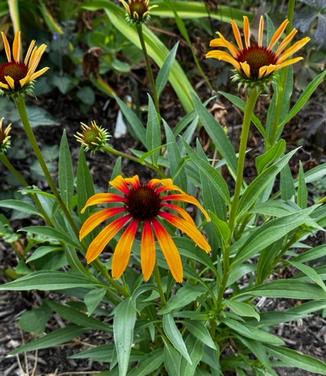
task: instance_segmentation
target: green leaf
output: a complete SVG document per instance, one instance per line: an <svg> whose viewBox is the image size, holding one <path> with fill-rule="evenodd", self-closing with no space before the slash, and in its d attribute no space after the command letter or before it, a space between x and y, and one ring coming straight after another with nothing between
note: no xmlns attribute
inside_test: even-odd
<svg viewBox="0 0 326 376"><path fill-rule="evenodd" d="M99 289L95 289L88 292L84 297L84 302L87 308L88 314L89 317L95 310L101 302L103 299L106 293L106 290L103 288Z"/></svg>
<svg viewBox="0 0 326 376"><path fill-rule="evenodd" d="M86 328L110 332L112 332L112 327L105 323L90 317L83 313L73 308L66 305L59 304L53 301L47 301L47 305L56 312L64 319L69 321L74 324Z"/></svg>
<svg viewBox="0 0 326 376"><path fill-rule="evenodd" d="M180 371L182 357L181 356L170 344L169 342L162 337L162 339L164 343L164 362L165 368L168 373L169 376L179 376L181 369Z"/></svg>
<svg viewBox="0 0 326 376"><path fill-rule="evenodd" d="M224 303L227 307L231 309L234 313L242 317L242 316L247 317L254 317L258 322L260 319L260 315L252 305L246 303L240 302L233 300L225 300Z"/></svg>
<svg viewBox="0 0 326 376"><path fill-rule="evenodd" d="M181 364L180 370L181 370L180 376L195 376L196 374L197 367L203 356L204 350L204 346L202 342L191 335L189 334L187 337L186 342L187 348L188 346L190 356L192 360L192 364L189 364L186 360L182 359Z"/></svg>
<svg viewBox="0 0 326 376"><path fill-rule="evenodd" d="M26 263L36 260L43 257L48 254L51 253L59 251L63 251L61 247L53 246L42 246L33 251L32 255L26 260Z"/></svg>
<svg viewBox="0 0 326 376"><path fill-rule="evenodd" d="M306 208L308 203L308 193L307 186L305 181L304 172L301 160L299 166L298 186L297 197L297 201L298 205L302 208Z"/></svg>
<svg viewBox="0 0 326 376"><path fill-rule="evenodd" d="M102 363L111 363L113 359L114 353L114 349L113 345L109 344L111 345L103 345L92 348L89 349L69 356L69 358L74 359L84 359L96 361Z"/></svg>
<svg viewBox="0 0 326 376"><path fill-rule="evenodd" d="M302 263L298 262L291 260L293 261L288 261L290 264L299 270L308 277L319 286L326 292L326 287L321 276L311 267Z"/></svg>
<svg viewBox="0 0 326 376"><path fill-rule="evenodd" d="M170 51L163 64L162 67L159 72L156 79L156 90L159 98L161 94L167 83L172 65L174 64L178 47L179 46L179 42L175 44L175 45Z"/></svg>
<svg viewBox="0 0 326 376"><path fill-rule="evenodd" d="M61 196L68 208L72 208L72 199L74 191L74 178L72 160L66 133L64 130L61 140L59 152L58 177L59 188Z"/></svg>
<svg viewBox="0 0 326 376"><path fill-rule="evenodd" d="M19 319L19 324L22 329L22 330L33 333L40 334L45 331L46 325L51 315L51 311L45 306L47 305L44 305L39 308L33 309L29 311L25 311L21 316Z"/></svg>
<svg viewBox="0 0 326 376"><path fill-rule="evenodd" d="M163 363L164 359L163 349L161 348L144 355L139 361L139 364L137 368L135 368L128 373L128 376L144 376L151 375L160 368L161 364Z"/></svg>
<svg viewBox="0 0 326 376"><path fill-rule="evenodd" d="M37 271L39 272L34 272L8 283L0 285L0 291L26 291L35 289L43 291L48 291L67 289L82 287L85 288L92 288L96 287L96 284L85 277L84 275L70 272L44 271Z"/></svg>
<svg viewBox="0 0 326 376"><path fill-rule="evenodd" d="M205 345L213 349L214 350L218 349L217 348L207 328L204 324L203 322L197 321L185 321L184 325L192 336L193 336L203 343Z"/></svg>
<svg viewBox="0 0 326 376"><path fill-rule="evenodd" d="M223 241L226 245L231 236L231 232L229 227L227 223L219 218L218 217L218 216L211 212L210 211L210 215L212 222L217 230L219 235L223 240Z"/></svg>
<svg viewBox="0 0 326 376"><path fill-rule="evenodd" d="M95 94L92 88L88 86L84 86L86 87L83 87L77 91L76 95L81 101L83 103L89 106L92 106L95 102L95 98L96 100Z"/></svg>
<svg viewBox="0 0 326 376"><path fill-rule="evenodd" d="M31 226L27 227L23 227L18 231L23 231L29 233L29 234L40 235L50 241L55 241L62 242L73 247L78 248L80 246L77 239L72 239L72 237L63 232L51 227L47 226Z"/></svg>
<svg viewBox="0 0 326 376"><path fill-rule="evenodd" d="M281 170L280 179L280 184L281 198L286 201L290 201L295 194L294 182L293 181L291 170L289 165L287 165Z"/></svg>
<svg viewBox="0 0 326 376"><path fill-rule="evenodd" d="M265 331L255 328L254 326L246 325L235 320L228 318L227 318L223 320L224 324L236 332L248 338L253 339L253 340L278 346L278 345L282 345L284 344L283 340L274 335L271 334Z"/></svg>
<svg viewBox="0 0 326 376"><path fill-rule="evenodd" d="M156 110L154 103L150 95L148 95L148 119L146 131L146 143L148 151L157 150L155 153L151 154L151 159L153 164L156 166L159 155L159 151L161 144L161 134L160 119L159 115Z"/></svg>
<svg viewBox="0 0 326 376"><path fill-rule="evenodd" d="M117 355L119 368L119 376L124 376L127 374L131 349L133 343L134 337L134 329L136 321L137 313L134 301L130 298L120 303L115 309L114 311L113 330L115 347Z"/></svg>
<svg viewBox="0 0 326 376"><path fill-rule="evenodd" d="M41 214L36 210L34 206L26 202L21 200L12 199L8 199L6 200L1 200L0 203L0 207L10 209L16 210L30 215L34 215L41 216Z"/></svg>
<svg viewBox="0 0 326 376"><path fill-rule="evenodd" d="M163 316L163 329L167 337L170 341L176 350L187 360L189 364L193 364L190 357L186 346L181 334L178 329L171 314L166 314L164 315Z"/></svg>
<svg viewBox="0 0 326 376"><path fill-rule="evenodd" d="M282 140L277 141L273 146L264 153L260 155L256 158L256 167L259 175L265 168L267 168L268 167L277 160L283 155L286 149L286 144L285 140L281 139Z"/></svg>
<svg viewBox="0 0 326 376"><path fill-rule="evenodd" d="M191 303L195 300L205 292L205 289L201 286L188 284L183 287L182 287L177 291L176 295L172 296L167 303L158 313L163 315L172 312L173 310L177 310Z"/></svg>
<svg viewBox="0 0 326 376"><path fill-rule="evenodd" d="M288 368L297 368L301 369L321 375L326 375L326 363L292 349L276 347L272 346L268 350L271 355L275 356L285 363L282 365Z"/></svg>
<svg viewBox="0 0 326 376"><path fill-rule="evenodd" d="M291 261L300 262L300 263L307 262L321 258L326 256L326 244L325 246L324 244L319 246L308 250L301 254L291 259Z"/></svg>
<svg viewBox="0 0 326 376"><path fill-rule="evenodd" d="M195 109L199 117L201 123L210 137L214 144L217 150L227 162L227 165L231 173L235 178L236 172L237 161L235 152L232 144L229 139L226 135L224 130L220 124L217 121L208 111L201 102L197 95L193 94L193 98Z"/></svg>
<svg viewBox="0 0 326 376"><path fill-rule="evenodd" d="M30 342L15 349L15 350L10 353L14 355L24 352L33 351L47 348L57 346L75 339L85 332L85 328L82 328L72 325L62 328L58 329L40 338L33 340Z"/></svg>

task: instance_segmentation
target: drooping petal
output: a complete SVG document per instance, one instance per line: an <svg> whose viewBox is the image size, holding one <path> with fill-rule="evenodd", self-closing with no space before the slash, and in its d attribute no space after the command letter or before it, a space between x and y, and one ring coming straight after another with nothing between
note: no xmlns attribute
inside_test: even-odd
<svg viewBox="0 0 326 376"><path fill-rule="evenodd" d="M114 251L112 262L112 274L113 278L117 279L121 277L127 266L129 262L132 247L134 242L138 227L139 221L137 220L132 220L132 221L122 235L118 242Z"/></svg>
<svg viewBox="0 0 326 376"><path fill-rule="evenodd" d="M250 24L249 20L247 16L245 16L243 17L244 27L244 37L246 49L250 47L250 36L251 38Z"/></svg>
<svg viewBox="0 0 326 376"><path fill-rule="evenodd" d="M261 16L260 18L258 34L258 46L260 46L260 48L263 44L264 30L264 16Z"/></svg>
<svg viewBox="0 0 326 376"><path fill-rule="evenodd" d="M9 76L6 76L4 77L10 88L13 90L15 89L15 82L13 78Z"/></svg>
<svg viewBox="0 0 326 376"><path fill-rule="evenodd" d="M284 39L280 44L275 53L276 57L278 57L284 50L292 40L296 34L297 34L298 30L294 28Z"/></svg>
<svg viewBox="0 0 326 376"><path fill-rule="evenodd" d="M124 178L120 175L110 181L110 185L115 188L122 192L123 193L127 195L130 191L129 187Z"/></svg>
<svg viewBox="0 0 326 376"><path fill-rule="evenodd" d="M269 75L275 71L277 66L273 64L269 64L271 65L261 67L259 70L259 78L262 78Z"/></svg>
<svg viewBox="0 0 326 376"><path fill-rule="evenodd" d="M224 51L214 50L213 51L209 51L206 55L206 58L213 58L219 60L225 61L231 64L238 70L240 69L240 64L228 53Z"/></svg>
<svg viewBox="0 0 326 376"><path fill-rule="evenodd" d="M99 193L90 197L81 211L81 213L84 213L87 208L98 204L111 203L122 203L126 202L126 199L122 196L117 194L109 193Z"/></svg>
<svg viewBox="0 0 326 376"><path fill-rule="evenodd" d="M241 35L237 24L236 21L232 20L231 23L232 28L234 36L236 40L238 46L240 50L243 50L243 45Z"/></svg>
<svg viewBox="0 0 326 376"><path fill-rule="evenodd" d="M106 220L118 214L126 211L124 207L113 207L115 208L104 209L96 213L91 215L83 224L80 230L79 235L79 239L81 240L84 238L91 232L99 225Z"/></svg>
<svg viewBox="0 0 326 376"><path fill-rule="evenodd" d="M28 62L34 47L36 43L35 39L34 41L33 39L30 44L27 52L25 56L24 63L26 65L28 65Z"/></svg>
<svg viewBox="0 0 326 376"><path fill-rule="evenodd" d="M21 57L21 33L19 30L15 35L13 45L13 58L15 62L20 63Z"/></svg>
<svg viewBox="0 0 326 376"><path fill-rule="evenodd" d="M9 85L8 85L4 83L0 82L0 88L2 88L8 90L9 89Z"/></svg>
<svg viewBox="0 0 326 376"><path fill-rule="evenodd" d="M162 251L173 276L176 282L181 283L183 279L183 269L181 257L177 248L173 240L167 231L161 223L155 219L152 222L156 237L159 243L160 247Z"/></svg>
<svg viewBox="0 0 326 376"><path fill-rule="evenodd" d="M30 81L32 81L43 75L43 74L49 70L49 67L45 67L37 71L30 76Z"/></svg>
<svg viewBox="0 0 326 376"><path fill-rule="evenodd" d="M1 32L1 34L5 50L6 55L7 57L7 61L10 62L11 62L11 50L9 42L4 32Z"/></svg>
<svg viewBox="0 0 326 376"><path fill-rule="evenodd" d="M87 263L91 263L93 261L99 256L106 246L125 224L129 221L131 217L130 215L126 215L126 216L119 218L115 220L103 229L94 239L89 246L87 251L86 256Z"/></svg>
<svg viewBox="0 0 326 376"><path fill-rule="evenodd" d="M223 47L227 48L233 57L237 58L239 54L239 52L238 48L235 47L234 44L225 39L221 33L218 33L218 34L220 38L213 39L210 43L210 47Z"/></svg>
<svg viewBox="0 0 326 376"><path fill-rule="evenodd" d="M250 67L248 63L246 62L240 62L240 65L243 71L248 78L250 78Z"/></svg>
<svg viewBox="0 0 326 376"><path fill-rule="evenodd" d="M173 225L185 233L201 248L206 252L210 252L211 248L209 244L205 238L197 228L190 223L183 219L170 213L164 212L160 212L159 215L171 224Z"/></svg>
<svg viewBox="0 0 326 376"><path fill-rule="evenodd" d="M285 30L288 24L289 24L289 20L287 19L283 21L283 22L275 32L270 41L269 46L268 44L268 49L272 49L277 42L278 41Z"/></svg>
<svg viewBox="0 0 326 376"><path fill-rule="evenodd" d="M162 201L180 201L190 203L194 205L199 208L204 215L207 221L210 221L210 218L207 212L195 197L192 196L185 193L183 194L175 194L166 196L162 198Z"/></svg>
<svg viewBox="0 0 326 376"><path fill-rule="evenodd" d="M148 281L150 278L154 269L156 260L156 253L154 236L151 225L150 221L145 221L142 235L141 244L141 264L144 281Z"/></svg>
<svg viewBox="0 0 326 376"><path fill-rule="evenodd" d="M284 62L280 64L278 64L277 63L276 68L275 70L277 71L287 66L292 65L304 59L302 58L304 57L298 57L291 59L287 60Z"/></svg>
<svg viewBox="0 0 326 376"><path fill-rule="evenodd" d="M281 55L277 62L279 64L283 62L299 50L310 41L310 37L306 37L302 39L293 44L289 49L285 50L283 54L281 54Z"/></svg>
<svg viewBox="0 0 326 376"><path fill-rule="evenodd" d="M182 217L187 221L193 225L196 226L194 221L193 219L188 212L184 209L176 205L167 203L164 203L162 207L162 208L166 208L171 209L175 211Z"/></svg>

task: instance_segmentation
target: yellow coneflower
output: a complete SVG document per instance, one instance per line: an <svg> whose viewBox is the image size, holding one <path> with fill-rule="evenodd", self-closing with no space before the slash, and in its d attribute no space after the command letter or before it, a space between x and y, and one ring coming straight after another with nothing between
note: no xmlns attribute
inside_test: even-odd
<svg viewBox="0 0 326 376"><path fill-rule="evenodd" d="M150 16L150 10L158 6L154 5L150 6L150 1L148 0L128 0L128 2L125 0L119 0L122 4L127 12L127 15L128 21L136 23L143 23L149 20Z"/></svg>
<svg viewBox="0 0 326 376"><path fill-rule="evenodd" d="M99 193L90 197L82 211L91 206L101 204L114 203L114 207L104 209L90 216L84 223L80 231L81 240L103 222L117 215L122 215L115 219L100 232L90 244L86 254L87 263L90 263L100 255L106 246L124 226L128 226L117 243L113 256L112 265L112 274L115 279L120 278L128 265L134 240L139 229L142 233L141 242L141 266L145 282L149 279L153 271L156 261L156 255L155 236L176 282L183 282L183 267L179 252L171 236L165 227L162 220L174 226L186 234L201 248L206 252L210 252L211 248L207 241L198 229L192 218L185 209L173 203L175 201L190 203L198 207L203 213L207 220L210 220L207 213L195 197L187 194L178 187L174 185L171 179L153 179L143 185L137 175L130 178L117 177L109 184L120 192L118 193ZM168 191L178 191L169 195Z"/></svg>
<svg viewBox="0 0 326 376"><path fill-rule="evenodd" d="M110 136L107 130L102 127L97 125L96 121L91 121L91 124L89 125L81 122L82 132L76 132L76 135L74 136L79 143L84 147L86 151L92 151L94 152L101 149L107 142L109 140Z"/></svg>
<svg viewBox="0 0 326 376"><path fill-rule="evenodd" d="M0 121L0 154L3 153L8 152L6 151L10 148L11 142L11 138L10 134L12 127L12 125L10 124L5 128L4 129L3 122L4 118L1 118Z"/></svg>
<svg viewBox="0 0 326 376"><path fill-rule="evenodd" d="M210 47L219 47L226 48L228 52L221 50L213 50L208 52L206 57L224 61L230 63L245 80L262 80L269 77L275 72L287 66L294 64L303 59L302 57L289 58L311 40L308 36L294 43L291 47L287 48L296 34L298 29L292 30L275 49L275 47L280 39L289 22L287 19L281 24L272 37L267 47L263 45L264 33L264 18L262 15L260 19L257 42L252 41L249 21L248 17L244 16L244 41L242 38L238 26L234 20L230 21L237 46L223 37L225 36L218 32L219 38L213 39L210 43Z"/></svg>
<svg viewBox="0 0 326 376"><path fill-rule="evenodd" d="M24 59L22 59L22 52L21 33L19 30L15 35L12 47L12 50L5 34L2 31L1 34L6 54L7 62L0 64L0 89L5 91L14 92L23 88L42 75L49 69L48 66L37 71L36 70L43 54L47 47L45 43L38 47L37 48L35 40L31 42Z"/></svg>

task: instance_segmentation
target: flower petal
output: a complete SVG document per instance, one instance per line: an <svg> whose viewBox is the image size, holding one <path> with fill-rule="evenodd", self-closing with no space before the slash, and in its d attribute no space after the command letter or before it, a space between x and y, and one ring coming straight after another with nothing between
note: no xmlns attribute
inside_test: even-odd
<svg viewBox="0 0 326 376"><path fill-rule="evenodd" d="M277 71L289 65L292 65L298 62L299 61L303 60L303 57L298 57L288 60L286 60L286 61L280 64L276 64L276 68L275 70Z"/></svg>
<svg viewBox="0 0 326 376"><path fill-rule="evenodd" d="M114 251L112 262L112 274L113 278L117 279L121 277L127 266L129 262L132 247L134 242L138 227L139 221L137 220L133 220L125 231L122 235L118 242Z"/></svg>
<svg viewBox="0 0 326 376"><path fill-rule="evenodd" d="M241 35L237 24L236 21L232 20L231 19L231 24L234 36L236 40L238 46L240 50L243 50L243 45Z"/></svg>
<svg viewBox="0 0 326 376"><path fill-rule="evenodd" d="M181 194L175 194L166 196L162 198L162 201L180 201L189 203L194 205L199 208L204 215L207 221L209 221L211 220L207 212L202 206L196 198L192 196L185 193Z"/></svg>
<svg viewBox="0 0 326 376"><path fill-rule="evenodd" d="M183 280L183 269L181 257L179 252L173 240L162 224L156 220L152 220L152 224L154 228L155 234L168 265L175 280L180 284Z"/></svg>
<svg viewBox="0 0 326 376"><path fill-rule="evenodd" d="M268 49L272 49L277 42L278 41L285 30L288 24L289 24L289 20L287 19L283 21L283 22L276 31L272 37L268 46Z"/></svg>
<svg viewBox="0 0 326 376"><path fill-rule="evenodd" d="M15 89L15 82L13 78L9 76L6 76L4 77L10 88L13 90Z"/></svg>
<svg viewBox="0 0 326 376"><path fill-rule="evenodd" d="M213 58L219 60L225 61L231 64L238 70L240 70L240 65L231 55L224 51L214 50L213 51L209 51L206 55L206 58Z"/></svg>
<svg viewBox="0 0 326 376"><path fill-rule="evenodd" d="M120 175L110 181L110 185L125 194L129 194L130 190L127 183L126 182L124 178Z"/></svg>
<svg viewBox="0 0 326 376"><path fill-rule="evenodd" d="M280 44L277 49L275 53L276 56L278 57L284 50L292 40L296 34L297 34L298 30L294 28L284 39Z"/></svg>
<svg viewBox="0 0 326 376"><path fill-rule="evenodd" d="M211 252L211 247L205 238L199 230L194 226L185 220L181 218L170 213L165 212L161 212L160 211L159 216L163 218L171 224L173 225L189 236L198 246L207 252Z"/></svg>
<svg viewBox="0 0 326 376"><path fill-rule="evenodd" d="M49 70L49 67L45 67L37 71L30 76L30 81L32 81L36 79L42 75Z"/></svg>
<svg viewBox="0 0 326 376"><path fill-rule="evenodd" d="M281 54L281 55L277 62L279 64L283 62L289 57L291 56L299 50L310 41L310 37L306 37L302 39L293 44L289 49L285 50L283 54Z"/></svg>
<svg viewBox="0 0 326 376"><path fill-rule="evenodd" d="M0 83L0 88L2 88L8 90L9 89L9 85L5 84L1 82Z"/></svg>
<svg viewBox="0 0 326 376"><path fill-rule="evenodd" d="M35 71L39 63L41 58L45 51L47 47L47 45L45 44L43 44L39 47L38 47L34 54L33 56L33 54L34 50L32 53L29 64L29 74L33 74Z"/></svg>
<svg viewBox="0 0 326 376"><path fill-rule="evenodd" d="M129 221L131 217L129 214L125 216L117 219L104 228L95 238L91 243L88 248L86 255L86 259L88 264L95 260L99 256L106 246L125 224Z"/></svg>
<svg viewBox="0 0 326 376"><path fill-rule="evenodd" d="M249 20L247 16L245 16L243 17L244 27L244 35L246 49L250 47L250 36L251 38L250 24Z"/></svg>
<svg viewBox="0 0 326 376"><path fill-rule="evenodd" d="M36 43L35 39L34 41L33 39L30 44L27 52L25 56L24 63L26 65L28 65L28 62L34 47Z"/></svg>
<svg viewBox="0 0 326 376"><path fill-rule="evenodd" d="M250 68L249 64L245 61L246 62L240 62L240 65L242 70L247 77L250 78Z"/></svg>
<svg viewBox="0 0 326 376"><path fill-rule="evenodd" d="M5 50L7 58L7 61L10 62L11 62L11 50L10 45L6 36L4 32L1 32L1 34Z"/></svg>
<svg viewBox="0 0 326 376"><path fill-rule="evenodd" d="M262 78L269 75L275 71L276 71L276 67L278 66L272 64L270 65L261 67L259 70L259 78Z"/></svg>
<svg viewBox="0 0 326 376"><path fill-rule="evenodd" d="M194 221L193 219L188 212L184 209L176 205L172 204L164 203L163 206L163 208L166 208L171 209L175 211L183 218L187 221L195 226L196 226Z"/></svg>
<svg viewBox="0 0 326 376"><path fill-rule="evenodd" d="M148 281L152 274L153 270L155 266L156 258L156 252L154 236L151 225L150 221L145 221L142 235L141 244L141 264L144 281Z"/></svg>
<svg viewBox="0 0 326 376"><path fill-rule="evenodd" d="M210 43L210 47L223 47L227 48L233 57L237 58L239 54L239 50L234 46L234 44L225 39L221 33L218 33L218 34L220 38L213 39Z"/></svg>
<svg viewBox="0 0 326 376"><path fill-rule="evenodd" d="M90 197L81 211L81 213L84 213L87 208L98 204L109 203L123 203L127 200L122 196L117 194L109 193L99 193Z"/></svg>
<svg viewBox="0 0 326 376"><path fill-rule="evenodd" d="M262 16L261 15L259 24L258 39L258 45L260 48L263 44L264 30L264 16Z"/></svg>
<svg viewBox="0 0 326 376"><path fill-rule="evenodd" d="M136 175L130 178L125 178L125 181L127 184L131 184L133 188L137 188L141 185L140 180L138 175Z"/></svg>
<svg viewBox="0 0 326 376"><path fill-rule="evenodd" d="M96 213L91 215L83 224L80 230L79 235L79 239L81 240L84 238L99 225L104 221L120 213L125 212L125 208L123 207L112 207L114 208L104 209Z"/></svg>
<svg viewBox="0 0 326 376"><path fill-rule="evenodd" d="M21 55L21 33L19 30L15 35L13 45L13 58L15 62L20 63Z"/></svg>

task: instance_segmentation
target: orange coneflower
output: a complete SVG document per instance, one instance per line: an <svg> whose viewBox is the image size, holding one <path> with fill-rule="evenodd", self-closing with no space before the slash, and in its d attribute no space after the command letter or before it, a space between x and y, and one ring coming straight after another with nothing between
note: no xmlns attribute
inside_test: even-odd
<svg viewBox="0 0 326 376"><path fill-rule="evenodd" d="M90 216L83 225L80 231L80 240L86 236L102 222L117 215L122 215L115 219L100 232L91 243L87 251L86 258L88 263L96 259L106 246L124 226L128 226L117 243L113 256L112 265L112 274L114 278L120 278L128 264L132 247L138 230L142 228L141 247L141 264L144 280L147 281L151 275L156 262L155 241L155 236L176 282L183 282L183 270L181 258L175 243L163 224L163 220L173 225L189 236L198 246L207 252L212 249L205 238L197 228L192 218L185 209L171 202L177 201L190 203L198 207L209 221L209 216L196 198L183 192L180 188L174 185L171 179L153 179L143 185L137 175L130 178L117 177L109 184L121 193L102 193L96 194L89 198L84 208L83 212L90 206L107 203L121 204L121 206L116 206L104 209ZM169 195L168 191L178 191Z"/></svg>
<svg viewBox="0 0 326 376"><path fill-rule="evenodd" d="M1 34L7 59L7 62L0 64L0 88L12 92L23 88L46 72L50 68L46 67L36 71L41 58L47 47L45 43L38 47L35 46L36 42L33 40L30 45L23 61L22 56L22 52L21 33L19 30L15 35L11 51L10 45L6 36L2 31Z"/></svg>
<svg viewBox="0 0 326 376"><path fill-rule="evenodd" d="M213 50L207 53L206 57L225 61L231 64L245 80L262 80L269 77L275 72L289 65L291 65L303 59L302 57L289 58L309 42L310 38L306 37L294 43L291 47L287 48L290 43L298 31L294 28L282 41L274 51L274 48L285 30L289 22L287 19L281 24L272 37L267 47L263 45L264 33L264 16L260 17L258 36L257 42L252 41L248 17L244 16L244 41L242 38L238 26L234 20L231 21L233 32L237 46L225 39L221 33L218 33L219 38L213 39L210 43L210 47L219 47L226 48L228 52L220 50Z"/></svg>

